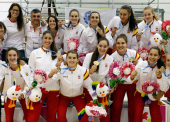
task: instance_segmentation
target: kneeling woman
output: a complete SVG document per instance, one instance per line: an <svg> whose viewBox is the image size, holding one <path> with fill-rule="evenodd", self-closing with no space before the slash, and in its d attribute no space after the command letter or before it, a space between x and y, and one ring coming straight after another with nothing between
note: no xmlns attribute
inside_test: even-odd
<svg viewBox="0 0 170 122"><path fill-rule="evenodd" d="M51 77L53 76L52 80L54 81L52 82L58 82L59 78L60 80L60 90L61 92L59 106L57 114L58 118L58 122L67 122L66 115L67 108L70 101L73 101L76 108L79 113L83 108L84 108L86 104L83 92L83 86L85 86L88 90L91 95L93 92L91 84L92 82L91 78L89 76L89 72L85 68L78 65L76 64L79 62L78 57L78 55L76 51L71 51L73 50L69 51L68 51L67 55L66 60L67 65L65 65L61 66L61 72L59 73L56 72L58 72L57 69L52 69L49 75L49 77ZM88 122L88 118L86 114L80 121L81 122ZM56 73L58 74L55 75L53 74Z"/></svg>
<svg viewBox="0 0 170 122"><path fill-rule="evenodd" d="M146 81L148 80L156 82L160 85L160 90L159 90L157 95L153 98L158 99L155 101L151 101L150 105L149 103L149 108L152 122L162 122L162 118L160 108L160 104L159 106L158 101L168 89L168 82L164 81L162 81L162 73L160 68L163 67L165 67L160 50L158 47L151 47L148 56L148 63L147 61L143 61L138 63L135 68L137 69L139 68L142 70L138 74L136 70L132 72L131 76L128 79L128 81L134 82L132 81L137 81L136 88L135 96L134 101L135 114L134 119L137 122L142 122L142 115L144 108L145 102L143 102L141 95L143 93L142 88L142 84ZM138 78L138 82L137 80Z"/></svg>
<svg viewBox="0 0 170 122"><path fill-rule="evenodd" d="M109 85L109 79L108 75L109 69L110 66L113 61L113 58L107 54L107 49L108 51L109 44L108 40L104 37L100 37L96 48L95 51L95 52L87 54L84 61L83 66L84 67L88 69L89 69L90 77L91 77L93 81L97 81L102 82L105 84ZM100 122L110 122L109 118L109 114L106 115L108 116L106 117L102 117L100 120ZM90 100L90 95L85 90L86 101L89 102ZM107 112L108 113L108 104L106 101L104 104ZM99 64L99 65L94 64L94 61L98 61L96 60L100 59ZM98 97L99 102L102 103L102 100L103 99ZM108 97L107 95L105 100L107 101ZM109 91L112 93L113 91L114 90ZM103 101L104 103L104 99Z"/></svg>
<svg viewBox="0 0 170 122"><path fill-rule="evenodd" d="M26 119L27 115L27 111L25 102L24 95L26 92L26 88L28 89L26 85L25 81L29 81L30 71L30 69L28 65L25 65L21 66L19 62L19 52L16 48L13 47L9 48L8 49L6 55L7 63L8 65L5 64L5 62L4 62L4 66L1 65L0 72L0 85L5 77L3 93L5 96L5 94L9 88L13 86L14 78L16 79L16 85L20 85L22 93L21 94L18 99L19 99L21 105L24 113L24 115L23 119L27 120ZM4 103L5 115L6 122L13 122L13 118L15 107L15 103L12 103L12 99L11 101L8 97L7 99ZM16 97L17 99L17 96L13 96Z"/></svg>

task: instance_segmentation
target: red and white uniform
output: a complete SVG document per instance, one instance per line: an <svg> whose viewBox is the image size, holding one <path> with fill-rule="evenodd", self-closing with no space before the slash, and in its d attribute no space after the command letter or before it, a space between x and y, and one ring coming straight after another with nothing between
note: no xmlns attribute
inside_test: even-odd
<svg viewBox="0 0 170 122"><path fill-rule="evenodd" d="M56 35L55 36L55 43L58 50L59 52L60 50L60 54L63 50L62 47L61 47L63 42L64 34L63 30L61 29L63 28L59 28Z"/></svg>
<svg viewBox="0 0 170 122"><path fill-rule="evenodd" d="M44 31L47 30L47 25L45 26L41 26L41 23L39 27L35 28L33 27L31 21L29 22L25 25L25 36L27 36L26 47L26 58L29 58L30 54L33 50L41 47L43 43L42 40L42 36Z"/></svg>
<svg viewBox="0 0 170 122"><path fill-rule="evenodd" d="M154 19L153 22L150 27L147 28L147 29L143 34L140 40L140 48L146 47L145 48L149 49L152 47L151 43L148 47L149 40L150 42L150 36L153 35L149 32L153 32L158 33L161 35L161 26L162 22L159 20ZM138 24L138 30L139 28L138 32L141 33L149 23L145 23L147 22L144 20Z"/></svg>
<svg viewBox="0 0 170 122"><path fill-rule="evenodd" d="M42 99L41 97L42 102L37 102L33 104L34 110L28 110L28 115L27 122L37 122L39 119L39 115L40 117L41 110L43 103L45 100L46 98L47 110L47 119L46 117L47 122L52 122L56 121L56 113L58 108L59 98L59 83L57 82L53 82L49 83L45 83L44 85L47 91L49 91L48 93L44 92L42 94ZM40 69L44 70L47 74L48 75L50 73L51 69L55 68L55 66L57 62L57 58L53 60L52 60L51 56L51 52L47 52L46 53L45 48L42 47L35 50L34 49L30 55L29 62L29 66L31 67L32 75L35 70ZM31 78L33 78L32 76ZM33 83L33 80L32 81Z"/></svg>
<svg viewBox="0 0 170 122"><path fill-rule="evenodd" d="M109 69L110 66L113 61L113 58L107 54L105 54L105 55L101 61L100 62L99 67L99 71L97 72L93 72L95 73L90 74L90 76L93 81L97 81L102 82L107 85L109 85L109 81L110 79L108 75ZM85 58L83 65L83 67L86 67L84 68L89 69L90 62L92 57L93 53L88 53ZM106 117L102 117L100 120L100 122L110 122L109 118L109 114L106 115L108 116ZM88 93L89 92L85 92L85 95L87 100L86 100L88 104L90 101L90 97ZM99 98L98 96L99 103L102 103L102 98ZM108 107L106 104L105 107L107 112L108 113ZM108 99L108 96L107 97Z"/></svg>
<svg viewBox="0 0 170 122"><path fill-rule="evenodd" d="M24 65L24 66L19 65L18 69L17 70L13 70L13 69L9 67L11 66L6 66L9 68L7 68L3 66L1 66L0 75L0 85L5 77L3 92L4 95L6 91L12 86L13 86L14 78L16 79L16 84L20 85L23 95L24 94L27 92L25 90L27 89L25 81L29 81L30 73L30 69L28 65ZM11 99L7 98L7 102L4 102L5 113L6 117L4 118L6 118L6 122L13 122L13 118L15 107L11 108L8 107L9 103L10 105L10 100ZM23 110L24 114L23 120L24 118L26 121L27 115L27 111L26 106L25 99L20 99L22 100L19 100Z"/></svg>
<svg viewBox="0 0 170 122"><path fill-rule="evenodd" d="M168 74L170 74L170 70L167 66L165 71L166 73L166 77L164 74L162 75L163 81L165 81L169 82L168 83L170 87L170 76L168 78ZM169 99L170 99L170 88L168 90L164 95L166 97ZM166 80L164 80L164 79L165 79Z"/></svg>
<svg viewBox="0 0 170 122"><path fill-rule="evenodd" d="M74 37L80 40L80 39L82 32L85 28L85 26L80 23L76 24L78 25L72 26L69 28L65 28L64 37L64 41L63 39L64 45L64 51L67 52L68 51L67 44L68 40L73 37Z"/></svg>
<svg viewBox="0 0 170 122"><path fill-rule="evenodd" d="M138 34L138 30L137 26L132 32L129 30L129 22L124 25L123 25L119 28L120 23L121 25L121 21L120 17L116 16L114 17L113 18L109 23L108 26L109 31L110 31L115 27L119 29L117 30L115 35L113 39L114 39L116 43L116 40L117 36L121 34L125 34L127 37L128 44L127 48L136 50L137 52L138 48L138 45L136 37L137 32Z"/></svg>
<svg viewBox="0 0 170 122"><path fill-rule="evenodd" d="M14 47L18 49L19 50L23 50L24 48L23 42L24 42L23 40L25 35L24 32L24 26L23 29L20 31L18 31L17 26L17 22L13 22L8 18L7 18L2 21L6 27L7 29L7 39L3 49L7 50L7 48L12 47Z"/></svg>
<svg viewBox="0 0 170 122"><path fill-rule="evenodd" d="M93 31L93 30L90 26L86 28L85 28L82 33L82 35L80 39L80 43L78 49L78 53L81 53L94 52L96 48L98 43L97 34L97 33ZM113 48L114 40L111 39L111 35L107 27L105 25L105 32L104 32L106 35L107 40L108 38L109 43L109 47Z"/></svg>
<svg viewBox="0 0 170 122"><path fill-rule="evenodd" d="M66 115L67 108L70 101L73 101L78 112L79 112L84 108L86 104L83 93L83 86L85 86L88 90L91 95L93 94L92 86L91 85L92 81L90 77L89 76L89 72L85 68L78 65L77 66L74 70L75 71L65 70L67 71L63 74L57 73L57 74L53 76L52 80L54 81L52 82L58 82L59 78L60 80L60 89L61 93L59 105L58 112L57 111L58 121L61 122L67 122ZM87 122L88 120L88 118L86 114L80 121L81 122ZM68 67L63 65L61 68L66 68ZM63 70L60 71L63 72Z"/></svg>
<svg viewBox="0 0 170 122"><path fill-rule="evenodd" d="M127 92L128 102L128 118L129 122L133 122L134 120L134 94L136 89L136 85L134 84L129 84L126 82L123 84L119 84L115 91L114 91L112 95L113 103L111 109L111 121L116 122L120 122L121 113L124 97L126 92ZM111 56L113 59L113 60L117 62L121 65L126 62L129 62L129 58L133 57L137 59L138 59L139 62L142 61L142 60L139 55L136 51L131 49L127 49L127 51L125 55L123 56L119 55L119 53L117 51L112 54ZM123 78L122 80L127 80L127 78Z"/></svg>
<svg viewBox="0 0 170 122"><path fill-rule="evenodd" d="M160 86L160 90L166 92L168 89L169 88L168 83L167 81L164 81L164 76L159 79L157 78L156 73L155 73L158 68L157 67L157 63L155 66L144 69L143 68L149 65L147 61L142 61L137 64L135 68L137 69L139 68L142 70L138 74L133 81L128 77L128 82L134 82L132 81L138 82L136 84L136 88L137 92L135 94L135 112L134 120L138 122L142 122L142 115L145 103L146 102L143 102L141 95L142 92L143 94L142 87L143 83L148 80L157 82ZM162 118L161 114L160 107L158 104L158 101L152 101L151 104L149 104L150 113L152 121L155 122L162 122Z"/></svg>

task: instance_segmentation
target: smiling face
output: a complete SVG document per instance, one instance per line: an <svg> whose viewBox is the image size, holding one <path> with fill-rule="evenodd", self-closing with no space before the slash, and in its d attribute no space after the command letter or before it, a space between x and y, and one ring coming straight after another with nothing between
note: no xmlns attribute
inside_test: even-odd
<svg viewBox="0 0 170 122"><path fill-rule="evenodd" d="M79 19L79 15L78 12L74 11L73 10L70 14L69 18L71 22L71 23L76 25L77 24Z"/></svg>
<svg viewBox="0 0 170 122"><path fill-rule="evenodd" d="M129 18L131 14L125 9L121 9L120 12L120 14L119 15L122 23L125 24L129 21Z"/></svg>
<svg viewBox="0 0 170 122"><path fill-rule="evenodd" d="M151 49L148 55L148 61L150 65L155 63L159 60L157 59L160 59L160 55L158 54L158 50L154 49Z"/></svg>
<svg viewBox="0 0 170 122"><path fill-rule="evenodd" d="M18 61L16 60L20 57L16 54L18 53L14 50L10 50L7 55L7 60L8 58L9 63L14 63Z"/></svg>
<svg viewBox="0 0 170 122"><path fill-rule="evenodd" d="M144 9L144 19L147 23L148 24L153 21L153 17L154 15L150 9L146 9L145 11Z"/></svg>
<svg viewBox="0 0 170 122"><path fill-rule="evenodd" d="M101 56L105 54L106 54L106 53L108 49L108 44L106 40L102 40L102 42L101 40L97 46L100 57Z"/></svg>
<svg viewBox="0 0 170 122"><path fill-rule="evenodd" d="M47 49L50 49L50 47L53 41L53 38L51 34L50 33L46 33L45 36L44 34L42 40L43 38L43 47Z"/></svg>
<svg viewBox="0 0 170 122"><path fill-rule="evenodd" d="M13 18L17 18L18 17L20 13L19 14L19 10L18 6L13 6L13 7L10 11L12 19Z"/></svg>
<svg viewBox="0 0 170 122"><path fill-rule="evenodd" d="M169 53L166 57L166 65L170 70L170 55Z"/></svg>
<svg viewBox="0 0 170 122"><path fill-rule="evenodd" d="M116 42L116 48L119 54L124 55L126 54L127 46L127 45L126 41L122 38L118 38Z"/></svg>
<svg viewBox="0 0 170 122"><path fill-rule="evenodd" d="M42 17L41 18L41 13L32 13L31 16L31 21L33 25L39 25L40 23L40 21Z"/></svg>
<svg viewBox="0 0 170 122"><path fill-rule="evenodd" d="M66 61L68 65L68 67L74 68L74 66L75 68L77 64L79 60L78 61L77 55L73 53L69 53L67 56Z"/></svg>
<svg viewBox="0 0 170 122"><path fill-rule="evenodd" d="M0 35L3 35L5 33L4 28L2 25L0 28Z"/></svg>
<svg viewBox="0 0 170 122"><path fill-rule="evenodd" d="M54 18L52 17L50 17L49 20L48 24L50 28L51 29L55 29L56 27L56 23Z"/></svg>
<svg viewBox="0 0 170 122"><path fill-rule="evenodd" d="M100 22L99 14L97 13L92 13L89 20L92 26L98 26L99 20Z"/></svg>

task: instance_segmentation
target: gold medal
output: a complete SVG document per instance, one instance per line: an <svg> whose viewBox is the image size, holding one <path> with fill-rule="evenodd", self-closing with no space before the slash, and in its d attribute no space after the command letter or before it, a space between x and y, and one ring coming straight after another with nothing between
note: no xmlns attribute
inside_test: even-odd
<svg viewBox="0 0 170 122"><path fill-rule="evenodd" d="M133 57L131 57L130 60L133 61L136 59Z"/></svg>
<svg viewBox="0 0 170 122"><path fill-rule="evenodd" d="M162 65L161 70L162 73L163 71L164 73L165 69Z"/></svg>
<svg viewBox="0 0 170 122"><path fill-rule="evenodd" d="M57 52L57 57L58 57L62 54L60 52Z"/></svg>
<svg viewBox="0 0 170 122"><path fill-rule="evenodd" d="M57 67L57 71L60 72L61 72L61 68L59 67Z"/></svg>
<svg viewBox="0 0 170 122"><path fill-rule="evenodd" d="M94 63L94 65L98 66L99 64L99 62L97 61L92 62Z"/></svg>

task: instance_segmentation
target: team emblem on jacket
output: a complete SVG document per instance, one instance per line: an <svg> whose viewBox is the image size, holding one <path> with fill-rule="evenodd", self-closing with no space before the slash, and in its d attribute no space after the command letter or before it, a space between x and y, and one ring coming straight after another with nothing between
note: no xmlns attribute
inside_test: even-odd
<svg viewBox="0 0 170 122"><path fill-rule="evenodd" d="M127 30L127 33L130 33L130 30Z"/></svg>
<svg viewBox="0 0 170 122"><path fill-rule="evenodd" d="M79 32L76 32L76 36L78 33Z"/></svg>
<svg viewBox="0 0 170 122"><path fill-rule="evenodd" d="M26 73L26 76L28 76L28 73Z"/></svg>
<svg viewBox="0 0 170 122"><path fill-rule="evenodd" d="M60 39L60 37L57 38Z"/></svg>
<svg viewBox="0 0 170 122"><path fill-rule="evenodd" d="M22 77L21 73L20 76L21 77Z"/></svg>
<svg viewBox="0 0 170 122"><path fill-rule="evenodd" d="M105 64L105 67L107 67L107 64Z"/></svg>
<svg viewBox="0 0 170 122"><path fill-rule="evenodd" d="M80 79L80 75L78 75L78 79Z"/></svg>
<svg viewBox="0 0 170 122"><path fill-rule="evenodd" d="M158 28L156 28L156 31L158 31Z"/></svg>
<svg viewBox="0 0 170 122"><path fill-rule="evenodd" d="M63 78L68 78L68 76L63 76Z"/></svg>

